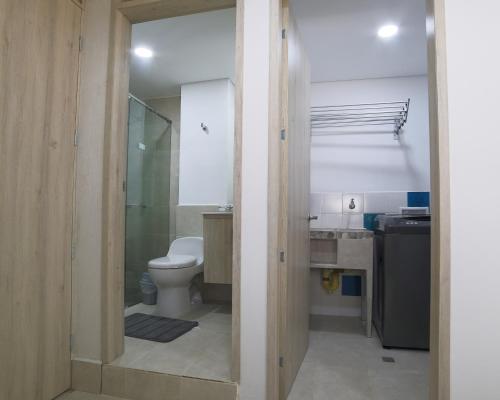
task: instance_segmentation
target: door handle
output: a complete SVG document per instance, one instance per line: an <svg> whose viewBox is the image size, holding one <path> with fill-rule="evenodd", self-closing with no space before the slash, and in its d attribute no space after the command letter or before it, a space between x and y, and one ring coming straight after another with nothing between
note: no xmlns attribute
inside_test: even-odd
<svg viewBox="0 0 500 400"><path fill-rule="evenodd" d="M318 216L313 216L309 215L308 217L308 221L314 220L318 220Z"/></svg>

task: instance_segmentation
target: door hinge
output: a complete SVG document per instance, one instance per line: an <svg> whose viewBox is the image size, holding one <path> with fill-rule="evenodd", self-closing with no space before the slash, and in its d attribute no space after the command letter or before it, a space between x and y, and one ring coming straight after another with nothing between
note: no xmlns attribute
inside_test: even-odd
<svg viewBox="0 0 500 400"><path fill-rule="evenodd" d="M122 188L123 192L126 192L126 183L125 179L122 183Z"/></svg>
<svg viewBox="0 0 500 400"><path fill-rule="evenodd" d="M84 47L84 40L83 36L80 36L79 39L79 51L82 52Z"/></svg>
<svg viewBox="0 0 500 400"><path fill-rule="evenodd" d="M280 138L283 142L286 138L286 131L285 129L281 129L280 134Z"/></svg>
<svg viewBox="0 0 500 400"><path fill-rule="evenodd" d="M77 147L78 147L79 142L78 133L78 129L75 129L74 134L74 146Z"/></svg>
<svg viewBox="0 0 500 400"><path fill-rule="evenodd" d="M286 39L286 29L282 29L282 39Z"/></svg>
<svg viewBox="0 0 500 400"><path fill-rule="evenodd" d="M70 338L69 343L70 351L71 353L74 347L74 335L72 334L70 334Z"/></svg>
<svg viewBox="0 0 500 400"><path fill-rule="evenodd" d="M279 356L279 367L283 368L282 367L284 366L284 360L283 356Z"/></svg>
<svg viewBox="0 0 500 400"><path fill-rule="evenodd" d="M76 251L76 243L73 242L71 245L71 259L73 260L75 259Z"/></svg>
<svg viewBox="0 0 500 400"><path fill-rule="evenodd" d="M280 251L279 256L280 262L285 262L285 253L284 251Z"/></svg>

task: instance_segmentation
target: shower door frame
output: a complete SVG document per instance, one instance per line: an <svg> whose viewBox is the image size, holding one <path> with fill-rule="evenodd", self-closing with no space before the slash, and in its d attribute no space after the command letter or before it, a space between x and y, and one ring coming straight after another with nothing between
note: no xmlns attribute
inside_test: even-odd
<svg viewBox="0 0 500 400"><path fill-rule="evenodd" d="M181 2L170 0L113 0L111 23L110 57L108 71L105 130L107 134L104 145L103 225L102 323L102 360L105 364L111 362L124 352L124 274L125 222L123 210L125 206L126 148L127 138L129 78L129 57L131 46L131 24L236 7L237 12L236 21L235 106L234 189L233 231L232 336L231 378L234 382L238 382L240 373L240 246L241 224L240 208L241 202L241 172L242 82L243 26L243 0L185 0Z"/></svg>
<svg viewBox="0 0 500 400"><path fill-rule="evenodd" d="M145 200L145 192L144 183L145 177L144 170L144 166L148 152L146 150L151 147L148 143L150 133L154 132L147 125L148 115L151 115L164 123L166 127L160 137L167 133L170 152L169 157L167 162L168 168L167 176L169 177L168 192L165 197L159 201L163 203L166 199L168 203L169 215L171 212L170 188L171 158L171 133L172 121L129 92L128 96L129 112L127 150L127 157L125 195L126 206L125 211L125 244L129 240L137 240L137 231L135 228L133 233L129 230L134 208L141 209L145 212L147 210L158 218L155 212L158 205L154 195L150 193L149 201ZM131 153L131 125L130 115L132 115L132 102L136 104L144 110L144 119L142 127L142 140L133 148L136 153L143 154L141 163L140 184L140 189L141 193L140 198L131 201L130 196L134 198L133 192L136 194L129 184L131 171L130 167ZM127 287L132 288L128 284L127 273L133 271L138 266L136 261L127 260L127 252L125 252L125 275L124 306L127 307L139 303L142 298L140 283L143 277L143 266L150 260L162 256L162 253L156 253L156 247L153 253L150 248L147 255L141 254L140 269L140 274L135 275L133 280L137 285L134 289L134 294L127 292ZM168 231L162 241L161 249L165 249L169 247L171 226L170 215L167 223ZM141 239L148 229L144 230L143 224L145 220L143 212L139 220L141 221L140 235ZM154 149L151 157L154 164L155 156L158 155ZM162 183L156 182L151 186L161 185ZM141 143L146 146L141 149ZM152 178L158 178L157 175ZM150 174L146 174L151 178ZM137 245L137 243L131 245Z"/></svg>

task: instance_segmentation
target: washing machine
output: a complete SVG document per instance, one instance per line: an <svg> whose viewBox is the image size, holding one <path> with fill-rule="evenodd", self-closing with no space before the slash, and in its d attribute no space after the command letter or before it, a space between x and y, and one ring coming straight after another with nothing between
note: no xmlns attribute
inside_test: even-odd
<svg viewBox="0 0 500 400"><path fill-rule="evenodd" d="M373 321L383 347L388 348L429 349L430 325L430 263L431 255L430 250L431 242L430 238L431 220L431 215L379 215L375 221L373 317Z"/></svg>

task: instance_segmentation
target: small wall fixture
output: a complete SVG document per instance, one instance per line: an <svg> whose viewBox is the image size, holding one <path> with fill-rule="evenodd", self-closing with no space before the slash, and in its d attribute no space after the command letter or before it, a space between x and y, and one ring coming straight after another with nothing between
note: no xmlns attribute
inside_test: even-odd
<svg viewBox="0 0 500 400"><path fill-rule="evenodd" d="M208 126L206 124L202 123L201 122L201 127L204 132L208 133Z"/></svg>
<svg viewBox="0 0 500 400"><path fill-rule="evenodd" d="M352 210L353 210L357 207L356 206L354 198L353 197L350 201L349 205L349 209Z"/></svg>

